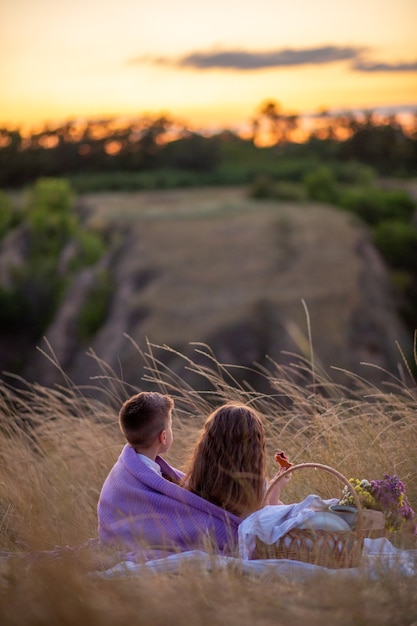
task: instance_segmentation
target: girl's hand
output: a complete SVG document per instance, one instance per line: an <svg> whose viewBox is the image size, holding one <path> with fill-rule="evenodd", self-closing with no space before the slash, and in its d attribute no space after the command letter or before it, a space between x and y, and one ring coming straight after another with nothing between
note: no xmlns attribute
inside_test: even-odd
<svg viewBox="0 0 417 626"><path fill-rule="evenodd" d="M286 471L282 468L280 468L273 478L271 482L273 482L273 485L270 491L265 504L274 505L284 504L283 503L280 498L281 491L287 486L292 477L291 473L288 475Z"/></svg>
<svg viewBox="0 0 417 626"><path fill-rule="evenodd" d="M292 478L292 474L287 474L286 470L282 469L281 467L272 479L274 482L276 478L277 480L277 484L279 484L281 490L285 488L288 484Z"/></svg>

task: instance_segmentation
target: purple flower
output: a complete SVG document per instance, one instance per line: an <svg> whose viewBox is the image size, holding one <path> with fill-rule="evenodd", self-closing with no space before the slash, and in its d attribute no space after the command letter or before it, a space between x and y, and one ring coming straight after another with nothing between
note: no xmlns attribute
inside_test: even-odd
<svg viewBox="0 0 417 626"><path fill-rule="evenodd" d="M370 491L374 497L379 509L385 513L388 528L395 530L399 530L403 522L414 518L414 511L409 505L405 498L405 485L397 475L392 476L385 474L383 480L372 480Z"/></svg>

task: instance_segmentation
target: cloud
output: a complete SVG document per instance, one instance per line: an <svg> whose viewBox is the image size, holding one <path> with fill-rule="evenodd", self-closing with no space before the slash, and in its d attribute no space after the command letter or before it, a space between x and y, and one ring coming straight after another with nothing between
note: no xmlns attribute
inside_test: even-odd
<svg viewBox="0 0 417 626"><path fill-rule="evenodd" d="M417 61L413 63L400 63L396 64L378 63L368 63L360 61L353 65L353 69L363 72L413 72L417 71Z"/></svg>
<svg viewBox="0 0 417 626"><path fill-rule="evenodd" d="M179 62L180 67L189 67L198 69L221 68L239 70L253 70L266 68L296 66L308 64L320 64L357 58L358 49L351 47L324 46L324 47L298 50L290 49L275 50L264 52L248 52L240 50L224 51L218 51L202 53L197 52L183 57Z"/></svg>
<svg viewBox="0 0 417 626"><path fill-rule="evenodd" d="M294 50L295 49L284 49L259 52L250 52L242 50L223 50L204 52L195 52L173 60L163 57L144 56L129 60L129 64L150 63L157 65L171 65L181 68L204 69L228 69L244 71L257 70L271 68L297 66L308 64L323 64L343 60L355 60L363 52L364 48L329 46L324 46L315 48Z"/></svg>
<svg viewBox="0 0 417 626"><path fill-rule="evenodd" d="M176 59L166 57L144 56L131 59L128 64L134 65L142 63L149 63L155 65L169 66L184 69L197 69L201 70L220 69L240 71L244 72L264 69L327 64L339 61L351 61L351 69L361 72L396 72L417 71L417 62L391 64L380 62L367 62L364 55L369 50L364 47L357 47L351 46L345 47L328 45L319 47L303 49L281 49L257 52L241 50L216 50L191 53Z"/></svg>

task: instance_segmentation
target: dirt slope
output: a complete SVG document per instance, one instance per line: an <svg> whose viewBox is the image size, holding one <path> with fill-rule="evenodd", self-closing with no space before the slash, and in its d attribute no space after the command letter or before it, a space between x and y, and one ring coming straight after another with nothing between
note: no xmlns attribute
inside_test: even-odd
<svg viewBox="0 0 417 626"><path fill-rule="evenodd" d="M140 386L140 362L137 351L125 334L143 348L147 337L152 343L167 344L184 352L190 351L190 342L207 342L222 362L250 365L255 361L263 363L267 355L280 363L290 359L282 351L308 354L306 307L310 318L315 358L327 370L334 366L358 372L377 382L381 377L380 371L359 365L365 360L395 373L400 357L395 341L407 352L411 349L411 342L396 313L394 300L384 265L370 242L366 229L346 213L324 205L259 202L247 199L245 190L224 188L123 194L93 194L81 199L90 224L120 231L120 247L117 253L101 261L113 274L115 287L107 321L88 345L82 345L75 339L78 310L94 278L94 272L84 272L69 293L46 335L62 367L77 384L84 384L97 373L96 361L85 354L89 347L129 382ZM55 383L61 376L36 349L29 351L25 375L47 384Z"/></svg>

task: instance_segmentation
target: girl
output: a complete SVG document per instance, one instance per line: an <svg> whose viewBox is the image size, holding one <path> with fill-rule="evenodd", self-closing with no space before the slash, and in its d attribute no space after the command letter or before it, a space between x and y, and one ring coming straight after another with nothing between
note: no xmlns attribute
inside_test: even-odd
<svg viewBox="0 0 417 626"><path fill-rule="evenodd" d="M243 404L229 403L214 410L207 419L192 456L184 482L185 488L214 504L242 518L246 517L266 504L282 504L279 493L289 480L285 475L277 481L268 496L267 502L263 501L268 482L266 472L266 455L265 432L261 418L255 410ZM276 475L283 473L281 468Z"/></svg>

